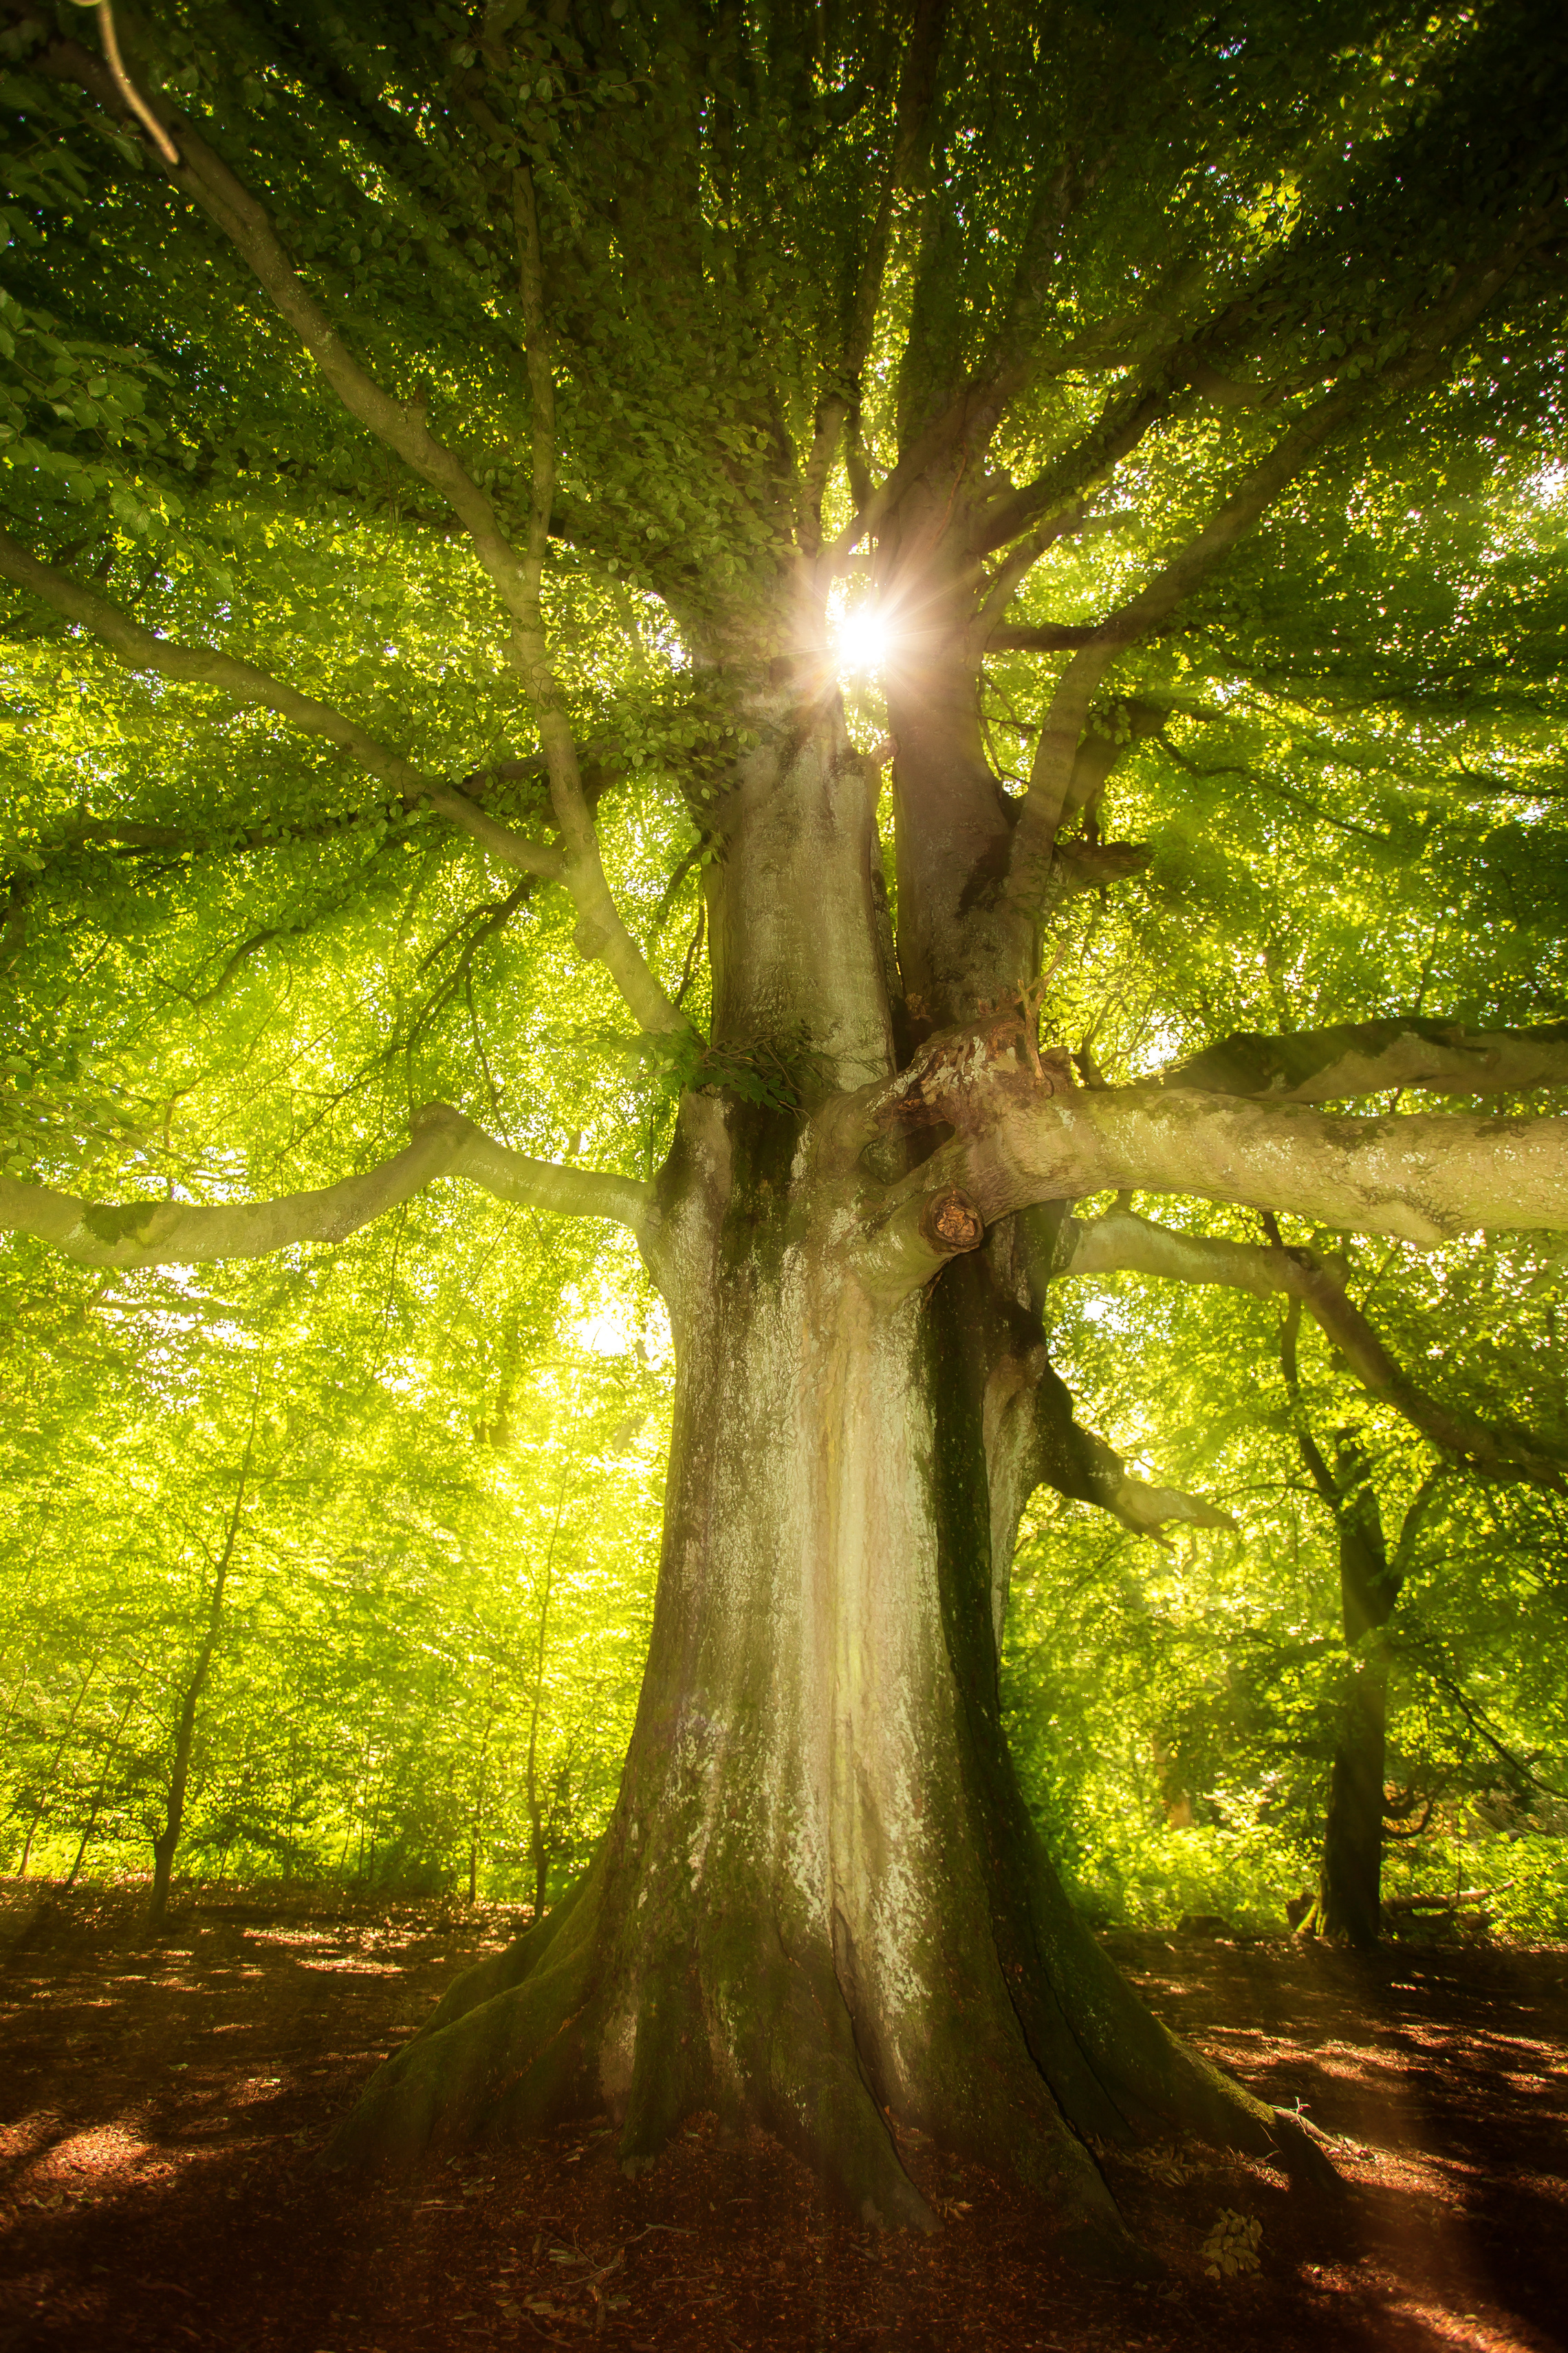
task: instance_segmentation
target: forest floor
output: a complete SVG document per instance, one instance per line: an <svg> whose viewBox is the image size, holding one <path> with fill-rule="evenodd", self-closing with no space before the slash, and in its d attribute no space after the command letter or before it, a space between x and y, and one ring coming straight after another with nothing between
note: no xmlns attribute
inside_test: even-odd
<svg viewBox="0 0 1568 2353"><path fill-rule="evenodd" d="M1054 2256L1037 2209L984 2172L904 2143L909 2166L944 2220L934 2239L867 2232L825 2212L810 2177L763 2137L726 2145L707 2118L636 2183L621 2176L608 2132L580 2128L550 2143L431 2165L413 2183L363 2191L316 2169L315 2154L377 2059L406 2035L458 1969L508 1935L504 1913L187 1899L158 1946L139 1942L136 1893L4 1886L0 1905L0 2353L207 2348L235 2353L453 2353L602 2340L606 2353L761 2353L761 2348L1468 2348L1539 2353L1568 2344L1568 1951L1397 1947L1363 1959L1310 1947L1118 1933L1106 1940L1161 2015L1275 2104L1300 2105L1328 2135L1355 2194L1338 2215L1288 2192L1279 2175L1187 2144L1106 2167L1129 2223L1166 2267L1147 2287L1086 2280ZM1209 2277L1202 2248L1222 2211L1260 2222L1258 2271Z"/></svg>

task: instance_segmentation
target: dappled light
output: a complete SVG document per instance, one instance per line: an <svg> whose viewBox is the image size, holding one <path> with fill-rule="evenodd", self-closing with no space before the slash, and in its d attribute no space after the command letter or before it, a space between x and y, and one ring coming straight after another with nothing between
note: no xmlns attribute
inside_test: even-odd
<svg viewBox="0 0 1568 2353"><path fill-rule="evenodd" d="M589 2122L530 2149L486 2148L370 2189L321 2172L316 2160L343 2099L457 1970L502 1945L505 1915L442 1915L439 1907L197 1899L133 1970L134 1898L62 1899L43 1892L0 1902L0 2068L9 2087L0 2157L13 2254L0 2327L37 2329L38 2345L119 2348L242 2340L265 2313L260 2341L287 2353L346 2344L428 2353L554 2329L666 2353L710 2353L762 2342L1079 2344L1104 2353L1222 2340L1244 2349L1344 2343L1473 2346L1479 2353L1544 2353L1563 2290L1568 2200L1555 2155L1567 2114L1563 1955L1453 1954L1361 1962L1290 1947L1121 1933L1110 1945L1163 2018L1326 2135L1357 2199L1325 2242L1269 2168L1171 2139L1105 2158L1120 2196L1166 2265L1154 2291L1097 2286L1039 2249L1025 2207L990 2172L942 2157L917 2130L903 2135L945 2226L935 2242L868 2234L826 2211L808 2173L760 2135L738 2136L699 2116L657 2174L628 2183L605 2129ZM1203 2255L1217 2211L1258 2222L1261 2270L1234 2282L1209 2276ZM1516 2260L1522 2244L1557 2253L1528 2293ZM358 1974L322 2012L322 1968Z"/></svg>

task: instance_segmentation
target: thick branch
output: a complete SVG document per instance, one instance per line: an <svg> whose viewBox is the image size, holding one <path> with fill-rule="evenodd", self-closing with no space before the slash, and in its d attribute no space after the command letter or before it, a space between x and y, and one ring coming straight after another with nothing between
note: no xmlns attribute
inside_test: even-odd
<svg viewBox="0 0 1568 2353"><path fill-rule="evenodd" d="M1318 1324L1368 1394L1398 1412L1432 1441L1487 1477L1526 1481L1562 1491L1562 1470L1526 1441L1447 1409L1424 1392L1405 1373L1331 1270L1312 1252L1192 1235L1160 1226L1119 1207L1093 1221L1066 1220L1052 1272L1058 1278L1129 1271L1195 1283L1223 1285L1263 1296L1280 1293L1300 1303Z"/></svg>
<svg viewBox="0 0 1568 2353"><path fill-rule="evenodd" d="M122 1204L91 1203L43 1187L0 1177L0 1229L40 1238L79 1263L121 1269L262 1257L304 1242L338 1242L443 1176L462 1175L503 1200L570 1215L606 1217L627 1225L642 1239L652 1229L652 1202L648 1188L629 1179L533 1161L494 1142L470 1121L444 1104L432 1104L415 1116L413 1143L380 1167L327 1187L260 1202L209 1207L160 1201Z"/></svg>
<svg viewBox="0 0 1568 2353"><path fill-rule="evenodd" d="M1027 1065L1009 1056L991 1079L976 1077L973 1101L956 1101L949 1121L973 1123L974 1132L944 1146L919 1171L920 1185L959 1184L975 1199L988 1223L1034 1201L1072 1199L1100 1189L1173 1193L1289 1211L1327 1227L1385 1235L1427 1247L1479 1228L1568 1229L1568 1120L1436 1114L1373 1118L1330 1117L1300 1105L1268 1106L1156 1087L1026 1093ZM986 1089L994 1093L994 1119L986 1110Z"/></svg>
<svg viewBox="0 0 1568 2353"><path fill-rule="evenodd" d="M1166 1087L1298 1103L1332 1101L1402 1088L1461 1096L1521 1092L1568 1082L1568 1021L1521 1030L1466 1034L1461 1025L1397 1018L1274 1037L1247 1032L1234 1033L1197 1056L1157 1074L1157 1082Z"/></svg>
<svg viewBox="0 0 1568 2353"><path fill-rule="evenodd" d="M1054 651L1075 650L1089 643L1095 637L1098 624L1043 624L997 627L989 633L984 650L991 655L1019 651Z"/></svg>
<svg viewBox="0 0 1568 2353"><path fill-rule="evenodd" d="M1297 1289L1295 1258L1268 1247L1191 1234L1153 1223L1120 1206L1089 1221L1069 1217L1063 1222L1057 1254L1050 1270L1052 1280L1128 1272L1240 1290L1263 1297Z"/></svg>

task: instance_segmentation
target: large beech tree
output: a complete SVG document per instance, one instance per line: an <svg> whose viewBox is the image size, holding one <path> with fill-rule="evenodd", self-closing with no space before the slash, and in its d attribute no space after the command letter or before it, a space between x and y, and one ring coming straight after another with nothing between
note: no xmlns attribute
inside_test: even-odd
<svg viewBox="0 0 1568 2353"><path fill-rule="evenodd" d="M1510 1006L1335 1005L1329 1026L1200 1041L1174 1002L1116 1084L1105 1033L1077 1042L1089 911L1136 904L1150 845L1107 837L1114 796L1152 758L1217 781L1236 718L1286 743L1311 680L1348 727L1361 649L1381 768L1430 767L1437 704L1487 713L1552 636L1526 578L1470 632L1418 628L1459 558L1438 528L1324 622L1323 553L1393 485L1544 462L1555 395L1568 90L1556 11L1523 6L819 5L498 0L476 7L164 0L111 43L64 0L4 0L14 278L5 572L32 700L5 939L33 1021L94 987L93 926L120 939L116 987L165 992L144 1019L143 1155L162 1193L60 1173L114 1103L42 1122L14 1107L5 1224L106 1270L252 1256L342 1237L438 1183L630 1229L669 1312L679 1367L661 1577L641 1707L611 1829L586 1875L511 1951L467 1977L368 2087L336 2150L366 2164L607 2108L634 2168L700 2107L773 2128L868 2220L931 2224L899 2151L909 2128L1015 2172L1087 2252L1131 2257L1092 2149L1171 2122L1313 2174L1311 2144L1157 2026L1070 1911L1023 1806L998 1721L997 1652L1018 1514L1043 1481L1146 1530L1223 1514L1136 1477L1075 1416L1045 1345L1050 1282L1129 1267L1289 1293L1395 1404L1427 1412L1320 1248L1162 1230L1130 1211L1064 1220L1089 1196L1174 1195L1420 1248L1483 1228L1568 1229L1568 1125L1520 1100L1568 1080L1568 1035ZM618 1002L650 1113L595 1170L515 1149L503 1033L529 1009L485 992L480 944L524 923L576 979L584 1022L544 1046L591 1061ZM279 987L247 1029L224 1011L310 935L343 969L343 1032L371 1040L342 1083L291 1096L293 1065L332 1060ZM886 732L850 726L837 631L846 613L875 645ZM1512 1475L1552 1477L1523 1437L1477 1424L1437 1440ZM502 881L430 941L420 892L461 873Z"/></svg>

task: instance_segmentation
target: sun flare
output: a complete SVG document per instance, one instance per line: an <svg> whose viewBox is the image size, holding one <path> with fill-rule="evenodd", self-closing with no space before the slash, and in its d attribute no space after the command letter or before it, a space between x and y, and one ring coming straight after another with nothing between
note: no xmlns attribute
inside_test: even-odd
<svg viewBox="0 0 1568 2353"><path fill-rule="evenodd" d="M840 612L834 624L833 638L839 677L844 681L863 680L879 675L892 649L893 633L888 616L873 601L868 600Z"/></svg>

